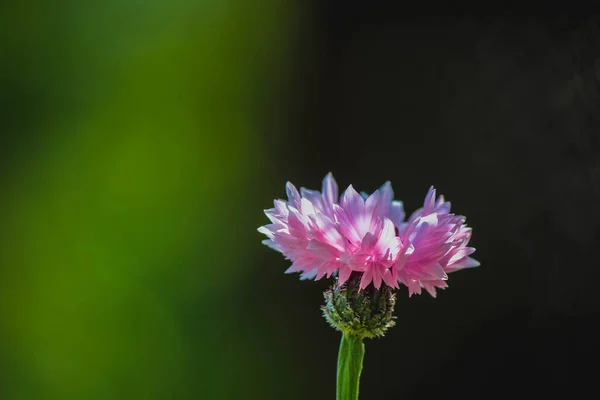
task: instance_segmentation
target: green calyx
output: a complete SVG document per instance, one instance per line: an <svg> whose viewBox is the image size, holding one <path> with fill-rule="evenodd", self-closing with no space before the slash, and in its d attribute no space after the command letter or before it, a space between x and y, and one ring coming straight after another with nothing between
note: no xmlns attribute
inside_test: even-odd
<svg viewBox="0 0 600 400"><path fill-rule="evenodd" d="M379 289L375 289L372 284L363 290L359 290L360 276L353 273L349 280L341 286L336 283L324 293L325 303L321 308L325 318L331 326L345 334L359 338L371 338L383 336L387 329L395 325L393 313L396 298L390 287L384 285Z"/></svg>

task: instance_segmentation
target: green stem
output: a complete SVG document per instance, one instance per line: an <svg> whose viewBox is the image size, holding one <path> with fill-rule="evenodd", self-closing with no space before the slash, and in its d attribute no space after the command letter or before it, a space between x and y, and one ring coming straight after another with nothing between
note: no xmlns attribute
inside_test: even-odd
<svg viewBox="0 0 600 400"><path fill-rule="evenodd" d="M337 372L337 391L336 400L357 400L359 391L359 382L363 364L364 352L364 344L362 338L345 333L343 333L342 339L340 345L338 357Z"/></svg>

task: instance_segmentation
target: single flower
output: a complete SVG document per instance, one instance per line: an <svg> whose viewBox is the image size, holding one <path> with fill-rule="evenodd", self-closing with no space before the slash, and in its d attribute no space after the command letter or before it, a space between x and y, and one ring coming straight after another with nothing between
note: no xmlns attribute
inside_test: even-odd
<svg viewBox="0 0 600 400"><path fill-rule="evenodd" d="M466 227L464 217L450 214L450 204L441 196L436 200L433 186L429 190L423 207L418 210L404 223L403 203L393 199L393 191L389 181L370 195L358 193L351 184L338 199L338 184L330 173L323 179L322 192L301 188L299 192L289 181L286 186L288 200L274 200L274 208L264 211L271 223L257 229L269 238L262 242L280 252L293 263L286 273L300 272L302 279L319 279L337 274L339 285L343 285L353 273L360 274L359 289L365 289L371 282L378 290L382 284L398 289L400 282L409 288L409 295L420 293L423 287L435 298L437 288L445 288L448 273L464 268L478 266L478 262L468 256L475 250L467 246L472 229Z"/></svg>
<svg viewBox="0 0 600 400"><path fill-rule="evenodd" d="M423 207L414 212L406 222L402 203L393 199L393 191L389 182L371 194L359 193L350 185L338 199L338 187L332 175L328 174L323 181L321 192L302 188L299 192L289 181L286 186L288 200L274 200L274 207L264 211L271 223L257 229L268 237L262 242L281 253L293 263L286 273L299 272L302 279L319 279L337 274L336 282L324 293L325 303L322 308L325 319L336 329L342 332L337 368L337 400L357 400L364 353L363 339L383 336L395 323L393 315L396 298L394 290L401 283L408 287L409 297L424 288L435 298L437 288L447 288L448 273L465 268L479 266L478 262L469 256L476 250L468 245L472 230L465 225L465 216L450 214L450 205L442 196L436 197L435 189L431 187L426 196Z"/></svg>

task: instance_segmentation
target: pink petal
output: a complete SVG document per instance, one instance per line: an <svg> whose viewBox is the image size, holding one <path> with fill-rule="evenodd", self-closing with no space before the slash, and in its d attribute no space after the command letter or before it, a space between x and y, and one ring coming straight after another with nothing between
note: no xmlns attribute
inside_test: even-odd
<svg viewBox="0 0 600 400"><path fill-rule="evenodd" d="M382 278L380 274L380 271L374 270L373 273L373 283L376 289L379 289L381 285L382 281Z"/></svg>
<svg viewBox="0 0 600 400"><path fill-rule="evenodd" d="M398 287L398 283L390 269L386 268L382 274L382 278L386 285L390 286L391 287Z"/></svg>
<svg viewBox="0 0 600 400"><path fill-rule="evenodd" d="M306 228L308 221L306 217L300 213L294 207L289 207L290 213L288 217L288 227L291 234L298 236L306 235Z"/></svg>
<svg viewBox="0 0 600 400"><path fill-rule="evenodd" d="M367 269L363 274L359 287L361 290L366 288L370 283L372 281L373 275L373 269Z"/></svg>
<svg viewBox="0 0 600 400"><path fill-rule="evenodd" d="M352 270L350 268L346 267L340 267L339 269L338 284L341 285L345 283L349 278L352 272Z"/></svg>
<svg viewBox="0 0 600 400"><path fill-rule="evenodd" d="M405 217L405 213L403 207L403 203L400 201L394 201L390 204L390 208L387 217L395 224L398 229L402 223L403 222Z"/></svg>
<svg viewBox="0 0 600 400"><path fill-rule="evenodd" d="M449 273L462 269L469 268L477 267L481 264L476 260L470 257L466 257L466 258L460 261L445 268L446 272Z"/></svg>
<svg viewBox="0 0 600 400"><path fill-rule="evenodd" d="M300 188L300 194L313 205L314 208L320 212L327 213L328 209L324 206L323 197L320 192L314 190L310 190L305 188Z"/></svg>
<svg viewBox="0 0 600 400"><path fill-rule="evenodd" d="M337 248L339 250L344 252L346 241L333 222L333 221L326 216L322 214L318 214L315 219L317 230L313 234L314 237L324 241Z"/></svg>
<svg viewBox="0 0 600 400"><path fill-rule="evenodd" d="M365 201L365 213L364 211L366 221L364 221L370 226L366 229L370 229L373 221L377 219L381 206L380 196L379 191L374 191Z"/></svg>
<svg viewBox="0 0 600 400"><path fill-rule="evenodd" d="M318 271L316 268L309 271L305 272L300 276L300 280L307 280L314 279L317 275Z"/></svg>
<svg viewBox="0 0 600 400"><path fill-rule="evenodd" d="M274 250L279 252L283 252L279 245L272 240L270 239L266 239L262 241L263 244Z"/></svg>
<svg viewBox="0 0 600 400"><path fill-rule="evenodd" d="M379 190L381 196L381 200L384 205L390 205L393 199L393 192L390 181L388 181L383 184Z"/></svg>
<svg viewBox="0 0 600 400"><path fill-rule="evenodd" d="M294 185L290 182L286 182L286 191L288 198L288 203L293 207L297 209L300 209L300 201L301 197Z"/></svg>
<svg viewBox="0 0 600 400"><path fill-rule="evenodd" d="M327 260L331 260L336 259L339 255L339 251L332 246L326 243L315 240L310 240L308 243L307 250L316 257L320 259Z"/></svg>
<svg viewBox="0 0 600 400"><path fill-rule="evenodd" d="M351 242L357 246L359 246L362 241L362 238L356 230L350 218L346 212L340 205L334 204L333 206L334 214L339 224L340 230L342 234Z"/></svg>
<svg viewBox="0 0 600 400"><path fill-rule="evenodd" d="M322 183L322 192L325 202L332 204L336 204L338 201L338 186L332 174L333 173L328 173L324 179Z"/></svg>
<svg viewBox="0 0 600 400"><path fill-rule="evenodd" d="M410 297L414 294L421 294L421 286L418 280L412 278L407 280L407 285L409 292L409 297Z"/></svg>
<svg viewBox="0 0 600 400"><path fill-rule="evenodd" d="M364 236L364 237L362 241L361 248L362 250L366 252L370 252L377 243L378 240L379 239L369 232Z"/></svg>
<svg viewBox="0 0 600 400"><path fill-rule="evenodd" d="M301 210L302 214L306 216L311 215L316 215L316 211L312 203L307 199L302 197L301 202Z"/></svg>
<svg viewBox="0 0 600 400"><path fill-rule="evenodd" d="M469 247L465 247L458 249L454 255L452 256L448 262L449 265L453 264L466 257L472 254L475 250L475 248Z"/></svg>
<svg viewBox="0 0 600 400"><path fill-rule="evenodd" d="M365 212L364 204L365 202L361 196L355 190L351 184L346 190L342 196L340 204L345 211L351 221L355 221L363 216Z"/></svg>
<svg viewBox="0 0 600 400"><path fill-rule="evenodd" d="M424 214L427 214L433 211L435 207L435 198L436 192L435 187L431 186L427 194L424 202L423 211Z"/></svg>

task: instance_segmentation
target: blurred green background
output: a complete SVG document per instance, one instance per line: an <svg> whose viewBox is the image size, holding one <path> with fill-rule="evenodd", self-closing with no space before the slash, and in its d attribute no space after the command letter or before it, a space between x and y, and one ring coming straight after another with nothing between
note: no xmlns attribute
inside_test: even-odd
<svg viewBox="0 0 600 400"><path fill-rule="evenodd" d="M146 399L277 398L285 382L275 366L283 355L271 351L261 324L244 307L244 294L264 268L251 257L262 249L256 228L264 222L261 210L269 206L274 193L259 197L269 160L264 135L277 119L277 87L299 16L291 5L279 0L235 1L51 1L35 0L2 4L0 30L2 34L0 75L2 107L0 225L1 399ZM277 189L283 188L283 178L276 180Z"/></svg>

